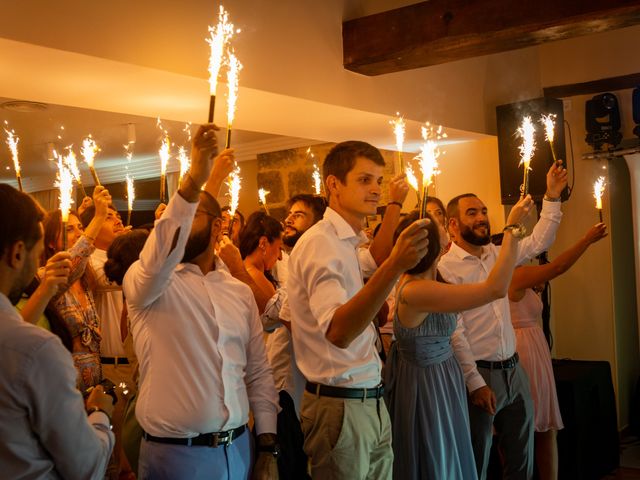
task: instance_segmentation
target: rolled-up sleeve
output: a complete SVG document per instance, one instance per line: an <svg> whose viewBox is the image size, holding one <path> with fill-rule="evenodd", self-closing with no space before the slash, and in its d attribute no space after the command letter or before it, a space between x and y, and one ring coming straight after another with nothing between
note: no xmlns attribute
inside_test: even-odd
<svg viewBox="0 0 640 480"><path fill-rule="evenodd" d="M531 235L523 239L518 246L518 258L517 263L521 264L541 253L549 248L555 240L556 235L562 217L561 202L551 202L543 200L543 205L539 219L534 228Z"/></svg>

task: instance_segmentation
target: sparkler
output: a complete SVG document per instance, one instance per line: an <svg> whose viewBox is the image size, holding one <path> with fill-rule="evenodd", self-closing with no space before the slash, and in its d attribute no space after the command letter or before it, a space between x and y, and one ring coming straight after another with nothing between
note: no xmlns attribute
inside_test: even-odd
<svg viewBox="0 0 640 480"><path fill-rule="evenodd" d="M133 203L135 199L134 179L127 174L126 178L127 190L128 211L127 222L128 227L131 223L131 218L133 207Z"/></svg>
<svg viewBox="0 0 640 480"><path fill-rule="evenodd" d="M179 182L181 182L184 176L190 168L190 161L184 146L180 146L178 153L178 158L180 165Z"/></svg>
<svg viewBox="0 0 640 480"><path fill-rule="evenodd" d="M218 23L215 27L209 26L208 29L210 36L206 40L210 47L209 68L210 104L208 118L209 123L213 122L215 106L216 94L219 72L222 65L225 49L234 33L234 25L228 22L228 14L222 6L219 7Z"/></svg>
<svg viewBox="0 0 640 480"><path fill-rule="evenodd" d="M322 195L322 182L321 175L319 169L319 167L314 162L313 167L313 171L312 176L314 184L314 188L316 195Z"/></svg>
<svg viewBox="0 0 640 480"><path fill-rule="evenodd" d="M166 195L166 173L168 161L170 157L170 141L168 135L165 130L165 135L162 142L161 146L159 150L159 155L161 163L160 195L160 200L163 204L167 202Z"/></svg>
<svg viewBox="0 0 640 480"><path fill-rule="evenodd" d="M18 183L19 191L23 191L21 176L21 169L19 161L18 150L17 146L19 142L19 137L16 136L14 130L9 130L5 127L5 131L7 135L7 139L6 142L9 148L13 160L15 173L16 177ZM7 120L4 124L8 125Z"/></svg>
<svg viewBox="0 0 640 480"><path fill-rule="evenodd" d="M96 186L101 185L94 166L94 162L95 156L99 149L98 148L95 142L90 135L83 140L81 153L85 162L89 167L90 171Z"/></svg>
<svg viewBox="0 0 640 480"><path fill-rule="evenodd" d="M68 169L69 169L81 190L83 198L87 196L86 191L81 180L81 176L80 171L77 164L77 158L73 150L71 145L67 147L68 153L64 157L64 163Z"/></svg>
<svg viewBox="0 0 640 480"><path fill-rule="evenodd" d="M596 209L598 209L599 217L600 222L603 223L602 208L602 196L604 192L605 188L605 179L602 175L594 184L594 197L596 200Z"/></svg>
<svg viewBox="0 0 640 480"><path fill-rule="evenodd" d="M70 209L73 202L72 196L73 184L73 176L70 170L63 164L63 160L61 156L58 156L58 171L55 186L59 188L59 196L62 225L62 250L67 250L67 225Z"/></svg>
<svg viewBox="0 0 640 480"><path fill-rule="evenodd" d="M393 127L394 134L396 139L396 147L398 154L398 164L399 170L402 174L404 171L404 166L402 153L405 136L405 123L403 119L398 112L395 120L388 121Z"/></svg>
<svg viewBox="0 0 640 480"><path fill-rule="evenodd" d="M266 197L270 192L262 188L260 188L258 192L259 199L260 203L264 208L267 215L270 215L269 211L267 206Z"/></svg>
<svg viewBox="0 0 640 480"><path fill-rule="evenodd" d="M552 155L553 160L557 165L557 160L554 147L553 145L555 133L554 132L556 114L549 114L547 115L543 115L540 120L544 126L545 130L545 138L549 143Z"/></svg>
<svg viewBox="0 0 640 480"><path fill-rule="evenodd" d="M420 204L420 196L418 182L417 178L415 174L411 165L407 163L405 170L406 178L408 183L414 190L416 194L418 204Z"/></svg>
<svg viewBox="0 0 640 480"><path fill-rule="evenodd" d="M230 217L228 229L228 234L230 237L233 230L233 226L235 218L235 213L237 209L239 201L239 196L241 185L240 169L237 165L236 167L231 173L227 181L227 185L229 190L230 200L229 213Z"/></svg>
<svg viewBox="0 0 640 480"><path fill-rule="evenodd" d="M535 128L529 116L523 118L522 125L518 128L517 133L523 140L522 144L519 148L521 156L520 164L524 166L524 175L522 189L522 195L523 197L527 195L529 190L529 179L530 163L535 151Z"/></svg>
<svg viewBox="0 0 640 480"><path fill-rule="evenodd" d="M238 94L238 76L239 72L242 68L242 65L233 53L229 53L229 69L227 73L228 93L228 106L227 119L228 125L226 143L225 148L229 148L231 140L231 130L234 119Z"/></svg>
<svg viewBox="0 0 640 480"><path fill-rule="evenodd" d="M420 208L420 218L426 218L426 212L428 192L428 188L434 182L434 177L440 173L438 169L439 166L437 160L441 153L438 146L437 141L442 138L446 138L446 134L443 134L441 125L436 130L428 123L420 129L424 141L419 155L415 157L419 162L420 168L422 175L422 181L423 189Z"/></svg>

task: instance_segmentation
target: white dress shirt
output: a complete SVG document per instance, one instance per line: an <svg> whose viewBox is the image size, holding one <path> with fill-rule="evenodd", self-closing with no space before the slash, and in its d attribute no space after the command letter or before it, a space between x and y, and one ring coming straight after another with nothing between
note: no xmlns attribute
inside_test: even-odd
<svg viewBox="0 0 640 480"><path fill-rule="evenodd" d="M367 240L363 232L356 234L350 225L334 210L327 208L323 219L308 230L298 241L291 254L289 263L288 302L292 324L292 334L297 365L307 380L317 383L334 386L354 388L373 388L381 382L381 363L375 347L377 336L375 328L372 323L344 350L327 341L325 336L335 311L351 299L364 286L358 255L358 247Z"/></svg>
<svg viewBox="0 0 640 480"><path fill-rule="evenodd" d="M90 258L90 264L93 269L97 286L93 292L95 305L101 331L100 354L107 357L126 357L124 346L121 335L120 325L123 306L122 288L115 283L109 281L104 272L104 265L107 259L107 251L96 248Z"/></svg>
<svg viewBox="0 0 640 480"><path fill-rule="evenodd" d="M469 392L486 385L483 379L477 370L475 360L500 361L512 357L516 351L515 334L511 321L508 297L505 296L488 304L462 312L458 318L457 327L452 337L452 343L458 360L462 367ZM455 284L479 283L486 280L496 261L500 248L490 243L482 248L482 253L480 258L470 254L453 243L450 249L440 260L438 270L447 282ZM518 265L548 249L553 242L562 216L561 203L544 201L541 216L531 235L520 241L518 248Z"/></svg>
<svg viewBox="0 0 640 480"><path fill-rule="evenodd" d="M50 479L103 479L115 440L110 430L107 416L101 412L96 412L87 417L83 399L76 387L77 373L70 354L55 335L41 328L25 322L5 295L0 295L0 477L8 479L25 478Z"/></svg>
<svg viewBox="0 0 640 480"><path fill-rule="evenodd" d="M270 368L267 361L257 307L249 287L232 277L217 259L215 270L203 275L198 265L181 263L197 203L189 203L176 193L145 244L138 261L133 264L125 275L123 287L126 298L136 353L140 363L140 384L136 412L139 423L148 434L161 437L188 438L203 433L230 430L248 422L250 408L254 416L257 433L276 433L277 397ZM177 242L172 250L172 244L177 232Z"/></svg>

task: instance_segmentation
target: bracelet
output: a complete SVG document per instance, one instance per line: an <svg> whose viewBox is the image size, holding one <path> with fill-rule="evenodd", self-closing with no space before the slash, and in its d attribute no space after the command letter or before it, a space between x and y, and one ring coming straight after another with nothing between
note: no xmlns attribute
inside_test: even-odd
<svg viewBox="0 0 640 480"><path fill-rule="evenodd" d="M514 238L518 239L522 238L526 235L527 231L525 225L521 224L511 224L509 225L508 225L503 228L503 232L505 232L510 231Z"/></svg>
<svg viewBox="0 0 640 480"><path fill-rule="evenodd" d="M396 201L391 201L389 202L388 202L387 206L392 205L396 205L400 207L401 209L403 206L404 205L400 202Z"/></svg>
<svg viewBox="0 0 640 480"><path fill-rule="evenodd" d="M561 197L554 198L550 197L549 196L545 194L543 198L544 201L553 202L561 202Z"/></svg>

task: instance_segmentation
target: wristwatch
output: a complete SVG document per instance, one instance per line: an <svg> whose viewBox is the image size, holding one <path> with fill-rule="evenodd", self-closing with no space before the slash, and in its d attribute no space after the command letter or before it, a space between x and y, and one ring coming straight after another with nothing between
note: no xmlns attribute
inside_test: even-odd
<svg viewBox="0 0 640 480"><path fill-rule="evenodd" d="M104 413L107 417L109 424L109 429L113 430L112 420L110 415L104 410L99 407L94 405L86 409L87 415L91 415L91 414L96 412L100 412Z"/></svg>
<svg viewBox="0 0 640 480"><path fill-rule="evenodd" d="M524 224L518 223L520 224L514 224L508 225L504 227L503 232L510 231L511 231L512 234L514 238L519 238L517 239L523 238L526 234L527 232L526 227Z"/></svg>
<svg viewBox="0 0 640 480"><path fill-rule="evenodd" d="M270 453L276 460L280 457L281 453L280 445L277 443L269 445L258 445L258 452Z"/></svg>

